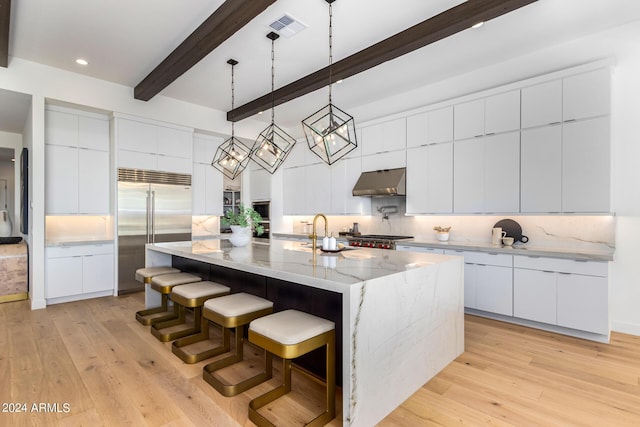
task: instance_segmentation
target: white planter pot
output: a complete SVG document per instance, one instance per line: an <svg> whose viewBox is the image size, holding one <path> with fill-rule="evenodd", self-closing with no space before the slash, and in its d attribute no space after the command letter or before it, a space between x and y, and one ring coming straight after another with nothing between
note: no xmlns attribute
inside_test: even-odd
<svg viewBox="0 0 640 427"><path fill-rule="evenodd" d="M230 227L232 231L232 235L228 238L232 245L238 247L246 246L251 241L252 237L252 232L250 227L243 227L235 225L231 225Z"/></svg>
<svg viewBox="0 0 640 427"><path fill-rule="evenodd" d="M437 232L436 235L437 240L440 241L448 241L449 239L449 233L447 232Z"/></svg>

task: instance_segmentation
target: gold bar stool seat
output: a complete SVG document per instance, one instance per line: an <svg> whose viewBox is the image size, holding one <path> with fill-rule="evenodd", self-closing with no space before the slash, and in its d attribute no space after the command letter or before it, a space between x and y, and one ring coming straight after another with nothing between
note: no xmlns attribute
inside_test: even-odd
<svg viewBox="0 0 640 427"><path fill-rule="evenodd" d="M202 320L202 308L206 300L225 295L230 294L230 288L221 284L209 281L200 281L182 285L178 285L173 287L170 293L170 298L174 303L178 310L178 314L177 318L163 322L156 323L151 326L151 333L162 342L166 342L191 335L198 334L201 330ZM186 324L185 311L186 308L193 308L194 314L193 325ZM174 330L173 326L184 325L188 326L179 330Z"/></svg>
<svg viewBox="0 0 640 427"><path fill-rule="evenodd" d="M168 320L174 313L168 309L168 294L162 294L161 306L142 310L136 312L136 319L142 324L146 326L159 321ZM135 272L135 280L149 285L154 277L166 274L175 273L180 273L180 270L170 267L159 267L140 268Z"/></svg>
<svg viewBox="0 0 640 427"><path fill-rule="evenodd" d="M276 388L250 401L248 412L250 420L260 427L268 426L273 427L274 424L258 412L259 409L291 391L291 376L292 364L291 360L323 346L326 348L326 378L324 382L326 386L326 410L308 423L305 426L320 426L326 424L335 417L335 324L328 320L295 310L286 310L262 317L251 322L248 335L249 341L282 358L283 362L283 384ZM303 370L299 371L315 380L319 380L315 376Z"/></svg>
<svg viewBox="0 0 640 427"><path fill-rule="evenodd" d="M273 313L273 302L247 293L239 293L206 301L204 305L203 318L213 321L223 328L223 345L212 351L220 350L218 354L229 351L229 328L235 328L235 350L234 354L209 364L203 368L203 378L221 394L228 397L236 395L247 390L252 387L265 381L272 377L272 356L268 351L264 352L266 370L258 374L234 384L227 384L215 375L215 371L228 367L243 360L244 326L256 319L269 314Z"/></svg>

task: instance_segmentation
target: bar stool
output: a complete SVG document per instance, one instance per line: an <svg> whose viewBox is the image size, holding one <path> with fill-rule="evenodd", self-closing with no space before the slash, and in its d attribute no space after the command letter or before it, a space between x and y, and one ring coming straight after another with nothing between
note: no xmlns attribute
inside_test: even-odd
<svg viewBox="0 0 640 427"><path fill-rule="evenodd" d="M142 324L146 326L159 321L167 320L173 316L173 312L169 311L168 304L168 294L162 294L161 306L153 308L141 310L136 312L136 319ZM161 275L180 272L180 270L170 267L163 266L159 267L153 267L136 269L135 280L146 284L150 284L153 278Z"/></svg>
<svg viewBox="0 0 640 427"><path fill-rule="evenodd" d="M249 341L282 358L283 362L283 384L276 388L250 401L248 412L250 420L260 427L275 425L257 411L264 406L291 391L291 374L292 364L291 360L323 346L326 346L326 378L324 382L326 386L326 410L308 423L305 426L317 426L324 425L335 417L335 324L328 320L295 310L287 310L262 317L251 322L248 335ZM318 381L315 376L301 369L296 370Z"/></svg>
<svg viewBox="0 0 640 427"><path fill-rule="evenodd" d="M214 322L223 328L223 345L217 348L229 350L229 330L235 327L235 352L229 356L209 364L203 368L203 379L216 389L221 394L228 397L234 396L246 390L271 378L272 374L272 355L265 350L264 355L265 371L234 384L225 383L213 373L243 360L244 326L256 319L269 314L273 313L273 302L247 293L239 293L206 301L204 305L203 317Z"/></svg>
<svg viewBox="0 0 640 427"><path fill-rule="evenodd" d="M200 281L182 285L178 285L173 287L170 294L170 298L178 308L178 314L177 318L170 320L153 324L150 329L152 334L159 340L163 342L167 342L190 335L197 334L201 331L202 319L202 307L206 300L225 295L230 294L230 288L221 284L209 281ZM193 324L185 328L175 331L172 327L180 325L187 325L185 317L185 308L194 308L194 314ZM161 275L158 279L162 279Z"/></svg>

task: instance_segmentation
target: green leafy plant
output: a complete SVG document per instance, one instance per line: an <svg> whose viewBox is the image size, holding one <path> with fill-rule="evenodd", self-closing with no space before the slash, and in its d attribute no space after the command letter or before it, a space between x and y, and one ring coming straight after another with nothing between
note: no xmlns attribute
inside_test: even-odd
<svg viewBox="0 0 640 427"><path fill-rule="evenodd" d="M221 219L222 224L230 226L235 225L242 227L249 227L256 232L257 235L262 235L264 232L264 227L261 225L262 219L261 215L253 209L240 204L238 207L238 213L236 213L232 210L227 211Z"/></svg>

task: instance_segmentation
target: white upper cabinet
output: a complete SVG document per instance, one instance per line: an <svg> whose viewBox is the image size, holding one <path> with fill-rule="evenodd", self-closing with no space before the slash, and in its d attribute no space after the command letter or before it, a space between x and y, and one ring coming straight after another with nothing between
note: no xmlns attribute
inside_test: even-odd
<svg viewBox="0 0 640 427"><path fill-rule="evenodd" d="M427 113L425 112L407 117L406 122L407 129L406 142L407 148L415 147L427 144L429 132L428 126L429 122Z"/></svg>
<svg viewBox="0 0 640 427"><path fill-rule="evenodd" d="M501 94L490 96L485 99L485 134L492 134L516 130L520 128L520 90L513 90Z"/></svg>
<svg viewBox="0 0 640 427"><path fill-rule="evenodd" d="M459 213L482 213L484 209L484 186L483 182L484 178L484 147L481 140L470 139L470 140L455 141L454 146L454 212Z"/></svg>
<svg viewBox="0 0 640 427"><path fill-rule="evenodd" d="M361 139L362 149L362 155L367 155L389 151L402 150L406 148L406 118L402 118L362 128L362 135Z"/></svg>
<svg viewBox="0 0 640 427"><path fill-rule="evenodd" d="M513 90L511 91L455 105L454 110L455 119L454 122L454 136L456 140L476 137L520 129L520 90Z"/></svg>
<svg viewBox="0 0 640 427"><path fill-rule="evenodd" d="M268 201L271 197L271 174L266 170L256 164L257 168L250 168L250 197L251 201Z"/></svg>
<svg viewBox="0 0 640 427"><path fill-rule="evenodd" d="M82 111L68 110L61 111L54 107L45 111L45 178L45 210L47 214L110 214L110 138L108 117Z"/></svg>
<svg viewBox="0 0 640 427"><path fill-rule="evenodd" d="M410 148L424 145L452 141L453 139L453 106L447 107L422 113L407 117L407 148Z"/></svg>
<svg viewBox="0 0 640 427"><path fill-rule="evenodd" d="M484 104L484 99L478 99L476 100L455 105L454 110L454 114L455 118L454 123L454 136L456 140L471 138L485 135L484 134L484 115L485 111Z"/></svg>
<svg viewBox="0 0 640 427"><path fill-rule="evenodd" d="M556 213L561 212L562 206L562 126L558 124L554 126L546 126L522 131L521 138L521 211L529 213Z"/></svg>
<svg viewBox="0 0 640 427"><path fill-rule="evenodd" d="M408 214L451 213L453 208L453 142L434 144L407 150L407 187L406 210Z"/></svg>
<svg viewBox="0 0 640 427"><path fill-rule="evenodd" d="M562 188L563 202L562 211L567 212L593 212L608 213L610 208L610 129L608 116L594 119L565 123L563 130L562 171Z"/></svg>
<svg viewBox="0 0 640 427"><path fill-rule="evenodd" d="M489 213L498 212L519 212L519 201L520 151L520 135L518 131L509 133L489 136L483 140L484 146L484 189L483 212Z"/></svg>
<svg viewBox="0 0 640 427"><path fill-rule="evenodd" d="M428 112L428 127L427 142L430 144L452 141L454 129L453 122L453 106L449 106L444 108L439 109Z"/></svg>
<svg viewBox="0 0 640 427"><path fill-rule="evenodd" d="M116 119L118 154L118 167L158 170L167 172L192 174L193 135L193 131L186 128L174 128L126 118L119 117Z"/></svg>
<svg viewBox="0 0 640 427"><path fill-rule="evenodd" d="M563 107L562 92L562 80L559 79L524 88L521 90L522 101L521 106L522 128L526 128L557 123L562 122L562 111Z"/></svg>
<svg viewBox="0 0 640 427"><path fill-rule="evenodd" d="M362 157L362 172L369 171L399 168L406 166L406 150L394 151L375 154Z"/></svg>
<svg viewBox="0 0 640 427"><path fill-rule="evenodd" d="M563 121L600 116L609 114L610 110L610 80L611 76L608 68L603 68L563 79Z"/></svg>
<svg viewBox="0 0 640 427"><path fill-rule="evenodd" d="M222 138L199 134L194 134L193 139L192 204L194 215L223 215L223 209L222 198L223 190L223 176L221 172L211 166L211 162L219 145L223 142Z"/></svg>
<svg viewBox="0 0 640 427"><path fill-rule="evenodd" d="M361 157L343 159L331 165L331 209L329 213L338 215L343 214L358 214L362 215L371 213L371 197L360 197L352 195L352 190L362 171Z"/></svg>

